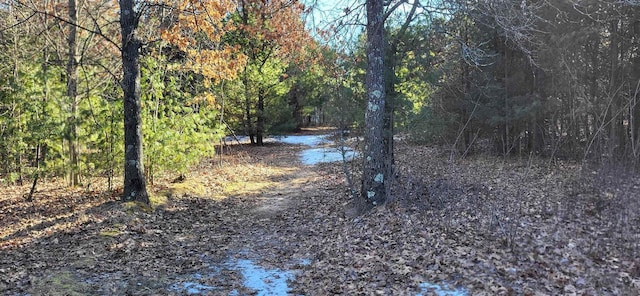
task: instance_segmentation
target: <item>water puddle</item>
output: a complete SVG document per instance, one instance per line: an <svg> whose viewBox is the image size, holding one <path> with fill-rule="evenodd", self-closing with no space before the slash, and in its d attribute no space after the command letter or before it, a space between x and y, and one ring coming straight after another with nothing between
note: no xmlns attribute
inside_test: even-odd
<svg viewBox="0 0 640 296"><path fill-rule="evenodd" d="M170 287L171 290L178 292L182 292L188 295L197 295L204 294L208 292L216 289L215 287L195 282L185 282L180 284L175 284ZM193 277L196 278L202 278L200 274L194 274Z"/></svg>
<svg viewBox="0 0 640 296"><path fill-rule="evenodd" d="M280 142L293 145L306 145L311 147L316 146L323 144L329 144L333 142L326 139L329 135L294 135L292 136L285 136L277 138Z"/></svg>
<svg viewBox="0 0 640 296"><path fill-rule="evenodd" d="M451 288L444 284L437 284L429 283L425 282L420 284L419 286L422 292L429 292L434 293L438 296L467 296L468 292L462 288ZM423 296L419 292L416 296Z"/></svg>
<svg viewBox="0 0 640 296"><path fill-rule="evenodd" d="M343 156L340 149L334 148L313 148L311 149L307 149L301 152L299 156L303 164L308 165L315 165L321 163L325 163L341 161L343 160ZM344 158L348 161L352 161L357 155L358 153L347 147L345 148Z"/></svg>
<svg viewBox="0 0 640 296"><path fill-rule="evenodd" d="M187 277L187 281L183 281L179 283L175 283L170 286L169 290L183 294L192 295L198 295L205 294L209 292L217 289L216 287L200 283L207 278L211 278L219 274L217 272L213 272L205 276L199 273L194 273Z"/></svg>
<svg viewBox="0 0 640 296"><path fill-rule="evenodd" d="M306 165L315 165L321 163L335 162L345 160L350 161L357 157L359 153L348 147L344 147L344 156L341 148L327 147L321 148L311 148L303 150L300 154L299 157L302 163ZM304 145L312 147L316 147L322 145L334 145L334 142L326 139L330 135L302 135L298 136L286 136L278 138L278 141L288 144L297 145Z"/></svg>
<svg viewBox="0 0 640 296"><path fill-rule="evenodd" d="M295 278L293 272L279 269L267 269L256 265L250 260L238 260L234 262L234 266L240 271L244 278L244 286L256 291L256 295L263 296L272 295L286 295L289 289L287 281Z"/></svg>
<svg viewBox="0 0 640 296"><path fill-rule="evenodd" d="M289 290L288 281L295 280L295 270L285 270L277 268L270 269L257 265L253 260L247 259L231 259L219 266L211 267L211 272L207 274L195 273L188 276L179 283L175 283L168 288L172 291L189 295L205 295L217 290L220 292L221 288L204 284L209 279L219 278L222 274L224 270L232 270L240 272L243 278L243 286L256 292L254 295L265 296L287 295ZM310 264L309 259L303 259L297 264L306 265ZM240 295L239 291L235 290L228 295Z"/></svg>

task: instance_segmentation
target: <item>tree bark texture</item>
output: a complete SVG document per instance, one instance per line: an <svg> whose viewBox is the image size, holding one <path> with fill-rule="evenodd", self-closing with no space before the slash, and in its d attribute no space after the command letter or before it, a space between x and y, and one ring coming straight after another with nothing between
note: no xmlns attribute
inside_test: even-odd
<svg viewBox="0 0 640 296"><path fill-rule="evenodd" d="M120 20L122 39L122 59L124 74L122 83L122 87L124 92L124 126L125 162L124 191L122 199L126 201L137 201L149 204L149 199L146 187L143 162L142 131L140 92L140 66L139 61L141 42L136 35L136 31L139 19L134 9L134 0L120 0Z"/></svg>
<svg viewBox="0 0 640 296"><path fill-rule="evenodd" d="M245 115L244 120L245 133L249 136L251 144L255 144L255 134L253 126L253 122L251 111L251 96L248 75L247 70L247 66L245 66L243 74L243 80L245 96L244 109Z"/></svg>
<svg viewBox="0 0 640 296"><path fill-rule="evenodd" d="M258 91L257 117L256 130L256 144L260 146L264 146L263 140L265 129L265 123L266 119L264 114L265 110L265 98L266 96L265 91L261 86Z"/></svg>
<svg viewBox="0 0 640 296"><path fill-rule="evenodd" d="M367 65L366 82L368 103L365 115L365 137L363 177L361 194L371 205L379 205L385 202L387 198L385 182L388 178L388 153L385 149L383 132L384 128L385 95L384 72L384 63L385 45L383 12L384 4L382 0L367 0L366 4L367 16Z"/></svg>
<svg viewBox="0 0 640 296"><path fill-rule="evenodd" d="M621 157L624 150L624 138L623 117L616 113L622 105L620 93L622 91L620 67L620 54L621 38L620 25L621 21L618 19L610 20L610 42L609 46L610 62L610 74L608 95L609 95L611 102L610 118L607 122L611 122L609 135L610 139L610 151L612 158Z"/></svg>
<svg viewBox="0 0 640 296"><path fill-rule="evenodd" d="M69 34L67 39L68 51L68 59L66 72L67 76L67 95L70 101L70 113L68 119L68 128L67 132L69 153L69 185L76 186L79 184L79 172L77 138L77 126L78 100L77 88L78 72L77 47L77 23L78 17L75 0L68 0L69 30Z"/></svg>

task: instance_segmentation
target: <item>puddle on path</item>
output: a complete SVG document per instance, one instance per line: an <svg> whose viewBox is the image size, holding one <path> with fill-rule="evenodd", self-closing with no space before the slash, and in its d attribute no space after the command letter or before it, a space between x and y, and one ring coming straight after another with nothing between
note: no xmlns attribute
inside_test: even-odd
<svg viewBox="0 0 640 296"><path fill-rule="evenodd" d="M315 165L320 163L335 162L343 160L343 156L341 151L337 148L310 148L312 149L307 149L301 152L299 156L303 164L308 165ZM345 148L344 158L348 161L352 161L357 155L358 153L347 147Z"/></svg>
<svg viewBox="0 0 640 296"><path fill-rule="evenodd" d="M192 295L198 295L205 294L211 291L217 290L218 288L208 285L203 284L197 281L204 280L205 276L204 278L200 273L196 273L191 275L187 278L188 281L177 283L170 285L169 290L183 294ZM218 274L217 273L212 273L206 277L212 277Z"/></svg>
<svg viewBox="0 0 640 296"><path fill-rule="evenodd" d="M256 265L250 260L243 259L245 260L237 260L233 262L235 267L243 274L245 288L246 287L256 291L256 295L263 296L272 295L286 295L289 289L287 281L295 278L293 272L279 269L267 269Z"/></svg>
<svg viewBox="0 0 640 296"><path fill-rule="evenodd" d="M211 267L211 273L204 275L200 273L195 273L188 276L182 282L173 284L168 288L172 291L190 295L205 295L221 289L214 286L203 284L206 280L221 276L222 270L234 270L240 272L243 278L243 286L256 292L254 295L265 296L271 296L288 295L289 288L288 281L295 279L295 270L286 270L275 268L269 269L255 264L253 260L247 259L236 259L234 258L222 264L222 266ZM307 265L311 263L308 259L302 259L297 263L301 265ZM234 290L228 295L240 295L239 292Z"/></svg>
<svg viewBox="0 0 640 296"><path fill-rule="evenodd" d="M340 148L327 147L322 148L311 148L303 150L300 154L299 157L302 163L306 165L315 165L321 163L343 161L343 154ZM278 141L288 144L297 145L306 145L312 147L326 144L333 145L332 141L326 139L330 135L301 135L299 136L287 136L278 138ZM345 147L344 158L348 161L352 160L359 154L349 147Z"/></svg>
<svg viewBox="0 0 640 296"><path fill-rule="evenodd" d="M430 292L434 293L438 296L467 296L468 294L467 290L460 288L451 288L444 284L437 284L429 283L425 282L420 284L419 286L422 292ZM422 296L422 293L419 293L415 296Z"/></svg>
<svg viewBox="0 0 640 296"><path fill-rule="evenodd" d="M283 143L294 145L298 145L317 146L323 144L328 144L333 143L326 139L329 135L293 135L291 136L286 136L278 137L277 140Z"/></svg>
<svg viewBox="0 0 640 296"><path fill-rule="evenodd" d="M196 295L203 294L216 289L215 287L206 285L200 283L192 282L185 282L180 284L173 284L170 289L177 292L185 293L189 295ZM195 279L201 279L202 277L201 275L197 273L191 276Z"/></svg>

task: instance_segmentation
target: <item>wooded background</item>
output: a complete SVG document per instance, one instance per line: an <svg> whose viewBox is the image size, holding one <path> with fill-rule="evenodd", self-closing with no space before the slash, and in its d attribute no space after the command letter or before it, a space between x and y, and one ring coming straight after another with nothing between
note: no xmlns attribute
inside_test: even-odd
<svg viewBox="0 0 640 296"><path fill-rule="evenodd" d="M443 1L391 1L385 8L385 75L388 133L403 134L416 143L445 144L461 155L476 152L490 152L502 155L535 155L609 165L639 166L640 151L640 3L635 0L537 1L478 1L449 0ZM261 145L265 136L293 131L308 125L329 125L357 130L365 124L366 33L352 29L362 22L364 3L346 2L329 26L315 27L307 22L315 4L283 0L261 1L133 1L137 27L134 35L140 40L140 100L145 171L150 183L161 172L185 173L189 166L214 153L214 146L226 134L248 135L253 143ZM110 185L123 174L124 139L123 70L119 2L108 0L36 1L1 1L0 12L0 176L3 183L14 184L40 177L65 176L69 185L87 184L92 177L107 177ZM334 41L347 31L362 33L346 47L341 47Z"/></svg>

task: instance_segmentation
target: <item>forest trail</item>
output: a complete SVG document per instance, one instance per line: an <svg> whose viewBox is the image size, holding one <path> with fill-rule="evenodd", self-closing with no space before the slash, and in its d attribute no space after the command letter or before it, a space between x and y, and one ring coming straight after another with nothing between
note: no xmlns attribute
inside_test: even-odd
<svg viewBox="0 0 640 296"><path fill-rule="evenodd" d="M65 188L55 181L42 185L33 203L24 202L22 195L28 186L0 188L0 294L9 295L364 295L471 295L546 294L633 295L640 292L639 229L637 215L640 180L602 173L579 176L576 166L568 163L550 170L545 160L506 160L481 154L450 165L447 150L400 143L397 155L401 176L393 202L359 215L351 215L353 207L340 163L302 164L300 154L311 147L272 141L263 147L232 145L217 157L194 167L183 183L170 183L176 176L166 176L151 187L159 202L153 212L140 211L135 205L118 202L118 193ZM350 168L358 176L356 161Z"/></svg>
<svg viewBox="0 0 640 296"><path fill-rule="evenodd" d="M301 268L308 265L312 262L310 247L305 241L314 241L314 231L309 229L318 225L307 220L303 224L299 219L307 219L309 215L299 215L315 203L322 203L322 197L331 192L341 192L340 186L336 186L341 180L340 176L331 175L313 165L304 165L300 156L306 151L320 147L329 147L331 143L317 140L316 135L308 135L286 137L270 141L263 147L241 146L232 146L223 158L228 158L242 163L235 163L235 171L226 176L235 176L211 194L231 203L224 218L216 217L218 221L223 220L224 231L234 234L225 238L226 251L224 255L212 256L206 264L206 271L199 270L181 277L173 284L174 292L196 294L230 294L287 295L293 289L287 281L294 281ZM221 183L205 179L202 183L211 184ZM236 175L238 171L243 172L242 166L247 170L244 174ZM206 212L221 212L219 207ZM212 268L218 271L211 273ZM330 186L334 190L327 190Z"/></svg>
<svg viewBox="0 0 640 296"><path fill-rule="evenodd" d="M300 162L296 151L286 151L286 153L278 153L272 154L265 160L269 165L286 169L288 173L283 175L271 176L272 180L274 184L262 190L254 199L258 202L248 214L253 214L267 218L272 217L289 209L298 206L298 203L304 203L305 193L312 191L319 178L318 173L308 167L303 166Z"/></svg>
<svg viewBox="0 0 640 296"><path fill-rule="evenodd" d="M313 182L318 179L318 176L313 175L310 170L298 169L293 174L278 182L278 186L273 187L256 199L260 202L253 211L256 215L270 217L287 210L296 207L297 203L304 202L304 194L309 191L313 190Z"/></svg>
<svg viewBox="0 0 640 296"><path fill-rule="evenodd" d="M184 182L172 183L169 175L150 186L159 200L168 199L151 212L138 211L135 206L116 202L117 195L68 189L56 184L47 184L32 204L19 201L22 188L12 188L13 192L6 190L2 202L2 244L0 274L0 290L16 295L59 294L87 295L92 294L181 294L245 295L257 292L263 295L285 295L291 288L286 282L294 278L294 271L311 263L310 253L301 251L302 240L313 241L314 227L308 220L308 207L325 202L323 196L342 195L341 176L301 163L300 153L310 147L273 141L262 147L243 145L231 145L216 158L202 163L188 174Z"/></svg>

